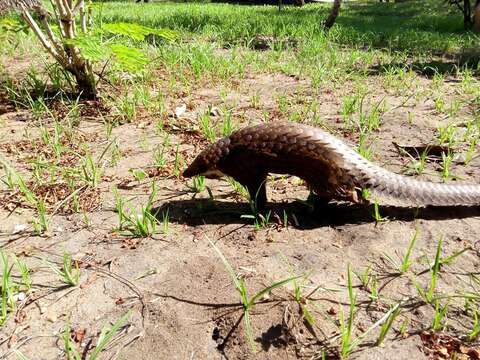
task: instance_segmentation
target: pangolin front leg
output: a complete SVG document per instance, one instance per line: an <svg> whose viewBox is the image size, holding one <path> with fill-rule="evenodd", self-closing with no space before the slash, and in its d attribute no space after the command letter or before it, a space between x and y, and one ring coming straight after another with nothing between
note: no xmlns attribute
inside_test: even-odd
<svg viewBox="0 0 480 360"><path fill-rule="evenodd" d="M248 174L252 176L246 176L237 180L239 182L246 187L249 193L250 199L255 205L256 209L261 211L265 208L267 201L266 187L267 173L256 172L258 173Z"/></svg>
<svg viewBox="0 0 480 360"><path fill-rule="evenodd" d="M230 176L245 187L249 191L250 200L255 203L257 209L262 211L265 207L267 202L266 183L268 172L265 166L264 160L249 151L245 150L246 151L234 151L228 155L228 159L219 165L219 169L224 173Z"/></svg>

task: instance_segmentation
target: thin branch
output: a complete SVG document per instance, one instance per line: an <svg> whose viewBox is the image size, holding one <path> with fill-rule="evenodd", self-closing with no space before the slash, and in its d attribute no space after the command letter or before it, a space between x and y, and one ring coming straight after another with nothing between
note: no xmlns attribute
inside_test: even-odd
<svg viewBox="0 0 480 360"><path fill-rule="evenodd" d="M75 16L77 12L83 8L84 8L84 0L77 0L77 1L72 11L73 15Z"/></svg>
<svg viewBox="0 0 480 360"><path fill-rule="evenodd" d="M329 30L334 24L339 14L340 9L341 5L341 0L334 0L329 16L328 16L323 25L325 30Z"/></svg>
<svg viewBox="0 0 480 360"><path fill-rule="evenodd" d="M67 1L69 0L62 0L62 3L65 9L65 15L69 17L70 18L72 18L73 15L72 12L71 2Z"/></svg>
<svg viewBox="0 0 480 360"><path fill-rule="evenodd" d="M58 8L59 12L59 20L62 21L62 20L66 15L66 11L61 0L54 0L55 2L56 8Z"/></svg>
<svg viewBox="0 0 480 360"><path fill-rule="evenodd" d="M60 42L55 35L48 21L48 13L45 12L40 14L40 18L46 32L50 41L55 48L59 56L63 57L64 59L64 63L67 63L67 57L65 52Z"/></svg>
<svg viewBox="0 0 480 360"><path fill-rule="evenodd" d="M55 2L59 10L60 16L60 26L63 30L64 35L63 33L64 38L71 39L75 38L74 37L74 33L72 29L73 15L72 17L71 9L67 9L68 3L67 5L66 0L55 0Z"/></svg>
<svg viewBox="0 0 480 360"><path fill-rule="evenodd" d="M33 18L30 13L26 8L22 6L22 14L25 20L29 25L41 42L42 44L51 55L60 62L62 63L61 61L61 57L56 50L49 40L47 38L41 29Z"/></svg>
<svg viewBox="0 0 480 360"><path fill-rule="evenodd" d="M82 32L86 34L87 32L87 15L83 6L80 10L80 19Z"/></svg>
<svg viewBox="0 0 480 360"><path fill-rule="evenodd" d="M54 0L50 0L50 3L54 12L56 20L60 30L61 35L64 39L65 35L64 30L61 24L61 19L60 21L61 16L57 8L57 6L55 2L54 4Z"/></svg>
<svg viewBox="0 0 480 360"><path fill-rule="evenodd" d="M40 4L42 3L37 0L1 0L0 3L0 14L13 10L19 10L23 11L24 8L28 9L32 9L36 7L42 5Z"/></svg>

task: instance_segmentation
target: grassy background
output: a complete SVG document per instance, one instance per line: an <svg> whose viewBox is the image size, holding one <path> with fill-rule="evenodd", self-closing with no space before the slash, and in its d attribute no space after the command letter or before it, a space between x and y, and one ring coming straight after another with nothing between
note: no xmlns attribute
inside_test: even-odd
<svg viewBox="0 0 480 360"><path fill-rule="evenodd" d="M331 81L340 81L379 72L403 72L411 70L431 76L436 73L454 73L465 67L476 71L479 58L477 50L464 55L466 50L476 48L480 39L478 35L463 28L463 20L461 14L437 0L381 3L375 1L345 2L336 24L328 34L323 31L322 22L328 15L331 5L323 3L309 4L301 8L288 6L279 11L277 6L258 6L215 3L174 3L168 2L141 4L130 2L109 2L97 3L97 21L112 22L133 22L156 28L168 28L179 32L181 41L168 45L150 49L154 58L181 77L190 72L197 77L210 74L221 80L235 75L240 77L247 71L261 71L282 72L288 75L310 78L314 87ZM250 51L251 42L260 34L274 38L273 51L262 52ZM223 49L231 49L228 56L224 56Z"/></svg>
<svg viewBox="0 0 480 360"><path fill-rule="evenodd" d="M257 34L271 35L281 37L291 37L310 43L324 40L325 36L321 24L329 12L331 4L309 4L302 8L286 7L279 12L277 6L256 6L204 3L162 3L138 4L131 2L105 2L101 14L105 22L135 22L154 27L167 27L193 36L206 36L217 41L236 44L245 44ZM441 1L430 0L418 2L411 1L399 3L357 2L343 4L341 13L333 30L327 37L331 42L362 48L367 47L421 53L455 51L463 47L475 46L480 37L463 29L463 21L461 15L447 6Z"/></svg>

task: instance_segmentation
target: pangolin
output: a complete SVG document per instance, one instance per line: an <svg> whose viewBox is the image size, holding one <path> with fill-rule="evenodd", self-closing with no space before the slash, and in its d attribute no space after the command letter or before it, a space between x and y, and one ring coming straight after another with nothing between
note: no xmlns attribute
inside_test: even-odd
<svg viewBox="0 0 480 360"><path fill-rule="evenodd" d="M318 128L298 123L276 121L253 126L245 127L210 145L200 153L183 173L184 177L203 175L208 178L218 178L225 175L231 176L248 189L251 199L256 199L257 206L261 208L265 206L267 200L265 183L268 173L293 175L305 180L315 194L325 200L347 200L355 202L361 201L360 193L361 189L367 189L372 192L398 199L410 205L421 206L432 205L439 206L480 205L480 185L463 183L437 183L418 180L391 172L365 159L340 139Z"/></svg>

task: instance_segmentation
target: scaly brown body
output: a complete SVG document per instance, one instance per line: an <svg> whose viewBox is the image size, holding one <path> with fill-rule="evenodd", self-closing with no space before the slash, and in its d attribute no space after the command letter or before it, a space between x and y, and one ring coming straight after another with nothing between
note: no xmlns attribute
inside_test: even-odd
<svg viewBox="0 0 480 360"><path fill-rule="evenodd" d="M288 174L297 176L305 180L316 194L322 198L358 201L357 192L362 188L403 200L413 205L439 205L443 206L464 205L480 205L480 185L457 183L436 183L417 180L390 172L366 160L342 141L321 129L302 124L285 122L273 122L244 128L209 146L201 152L183 174L186 178L201 174L213 179L227 174L248 188L251 198L257 199L257 203L261 208L266 202L265 180L269 173Z"/></svg>

